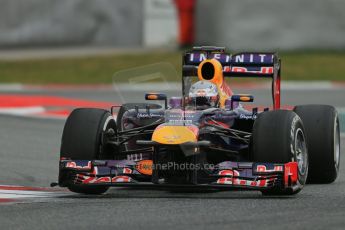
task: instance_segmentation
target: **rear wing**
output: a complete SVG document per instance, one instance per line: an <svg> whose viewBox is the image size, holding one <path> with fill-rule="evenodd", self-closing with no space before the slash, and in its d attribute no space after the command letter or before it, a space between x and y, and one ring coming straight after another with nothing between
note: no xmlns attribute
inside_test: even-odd
<svg viewBox="0 0 345 230"><path fill-rule="evenodd" d="M201 47L197 47L192 50L185 53L183 57L183 77L192 76L197 76L198 67L201 62L207 59L215 59L221 63L223 70L223 77L231 77L272 78L272 87L273 109L280 109L280 85L281 79L280 75L281 61L276 53L262 52L245 52L233 54L227 53L223 47L206 47L206 50Z"/></svg>

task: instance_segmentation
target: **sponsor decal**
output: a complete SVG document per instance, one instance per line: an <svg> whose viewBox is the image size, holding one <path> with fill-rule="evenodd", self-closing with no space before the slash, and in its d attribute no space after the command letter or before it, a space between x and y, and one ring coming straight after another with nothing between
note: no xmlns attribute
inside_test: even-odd
<svg viewBox="0 0 345 230"><path fill-rule="evenodd" d="M138 162L137 162L136 166L136 170L140 173L146 175L152 175L153 167L153 161L151 160L142 160Z"/></svg>
<svg viewBox="0 0 345 230"><path fill-rule="evenodd" d="M159 117L163 117L165 116L161 114L147 113L138 113L137 116L137 118L152 118Z"/></svg>
<svg viewBox="0 0 345 230"><path fill-rule="evenodd" d="M267 179L264 177L258 177L253 180L241 179L238 178L240 175L239 171L235 170L227 169L225 169L218 172L218 175L223 176L227 176L225 177L219 178L216 183L218 184L237 185L241 186L258 187L266 187L268 186L268 182L275 180L273 179ZM259 170L266 170L266 165L259 165ZM281 166L277 166L282 168L277 168L275 169L279 170L284 167ZM260 166L264 166L265 168L264 168Z"/></svg>
<svg viewBox="0 0 345 230"><path fill-rule="evenodd" d="M263 173L268 172L266 173L273 172L283 172L283 166L279 165L275 165L273 169L267 169L266 165L257 165L256 168L256 172L265 172Z"/></svg>
<svg viewBox="0 0 345 230"><path fill-rule="evenodd" d="M193 124L193 120L169 120L168 123L170 125L191 125Z"/></svg>
<svg viewBox="0 0 345 230"><path fill-rule="evenodd" d="M194 117L199 115L200 117L200 114L196 114L195 112L187 111L185 113L181 112L177 113L170 113L166 116L169 118L181 118L179 119L186 118L194 118Z"/></svg>
<svg viewBox="0 0 345 230"><path fill-rule="evenodd" d="M229 177L225 177L217 180L217 184L234 185L244 186L255 187L267 187L269 181L271 181L271 179L266 179L264 178L256 180L250 180L238 179Z"/></svg>
<svg viewBox="0 0 345 230"><path fill-rule="evenodd" d="M217 180L217 184L233 184L232 178L224 177L226 178L221 178Z"/></svg>
<svg viewBox="0 0 345 230"><path fill-rule="evenodd" d="M186 110L184 113L181 109L180 111L176 112L167 112L166 115L166 122L170 124L168 125L190 125L194 122L192 121L198 121L202 113L193 111Z"/></svg>
<svg viewBox="0 0 345 230"><path fill-rule="evenodd" d="M207 59L215 59L219 61L220 63L224 64L228 64L233 63L231 64L242 63L264 64L273 64L274 60L274 56L273 54L255 53L246 53L236 54L232 56L230 54L222 53L211 53L207 54L202 52L198 53L199 52L196 52L194 53L187 54L187 62L193 64L197 64Z"/></svg>
<svg viewBox="0 0 345 230"><path fill-rule="evenodd" d="M254 54L239 54L232 56L232 63L249 63L266 64L273 64L274 60L274 55L272 54L256 54L252 53Z"/></svg>
<svg viewBox="0 0 345 230"><path fill-rule="evenodd" d="M241 119L250 120L255 120L257 117L257 115L255 114L252 115L240 114L239 118Z"/></svg>
<svg viewBox="0 0 345 230"><path fill-rule="evenodd" d="M229 66L224 66L223 68L223 72L230 72L231 71L231 67Z"/></svg>
<svg viewBox="0 0 345 230"><path fill-rule="evenodd" d="M207 55L206 53L192 53L188 55L187 56L187 61L190 63L196 64L200 63L205 60L208 59L215 59L222 63L222 64L229 63L230 63L231 59L231 56L228 54L215 53L211 53Z"/></svg>
<svg viewBox="0 0 345 230"><path fill-rule="evenodd" d="M79 174L78 176L80 180L81 178L82 184L90 184L107 183L127 183L132 181L131 177L125 176L105 177L93 177L82 175Z"/></svg>
<svg viewBox="0 0 345 230"><path fill-rule="evenodd" d="M88 161L88 164L85 166L76 165L78 164L75 162L70 161L72 162L67 162L65 167L67 168L80 169L91 169L92 165L91 166L91 161Z"/></svg>
<svg viewBox="0 0 345 230"><path fill-rule="evenodd" d="M265 74L273 74L274 68L272 67L261 67L257 68L253 67L252 68L248 67L241 67L233 66L232 68L231 66L230 72L239 72L248 73Z"/></svg>
<svg viewBox="0 0 345 230"><path fill-rule="evenodd" d="M230 170L223 170L219 171L218 175L227 176L239 176L240 174L237 170L233 170L229 169Z"/></svg>
<svg viewBox="0 0 345 230"><path fill-rule="evenodd" d="M123 168L123 174L132 174L133 170L129 168Z"/></svg>

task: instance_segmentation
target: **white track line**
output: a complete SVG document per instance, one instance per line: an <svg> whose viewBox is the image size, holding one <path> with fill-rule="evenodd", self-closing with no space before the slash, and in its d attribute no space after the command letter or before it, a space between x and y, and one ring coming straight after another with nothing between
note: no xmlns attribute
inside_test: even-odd
<svg viewBox="0 0 345 230"><path fill-rule="evenodd" d="M47 191L46 192L40 191L31 191L13 190L0 190L0 198L7 199L14 199L33 198L43 198L56 197L58 194L59 193Z"/></svg>
<svg viewBox="0 0 345 230"><path fill-rule="evenodd" d="M19 186L4 185L0 185L0 204L3 203L10 203L23 202L30 201L30 202L38 198L40 199L43 198L54 198L60 196L67 195L67 193L62 190L56 190L48 188L31 187Z"/></svg>
<svg viewBox="0 0 345 230"><path fill-rule="evenodd" d="M309 90L326 90L335 89L336 87L332 82L328 81L304 81L299 82L297 81L282 81L281 88L283 90L304 90L302 91Z"/></svg>
<svg viewBox="0 0 345 230"><path fill-rule="evenodd" d="M24 89L24 85L23 84L19 84L13 83L15 84L0 84L0 91L22 91Z"/></svg>
<svg viewBox="0 0 345 230"><path fill-rule="evenodd" d="M43 113L47 110L44 107L40 106L32 106L30 107L1 107L0 110L0 114L16 115L20 116L21 115L29 115L41 113Z"/></svg>

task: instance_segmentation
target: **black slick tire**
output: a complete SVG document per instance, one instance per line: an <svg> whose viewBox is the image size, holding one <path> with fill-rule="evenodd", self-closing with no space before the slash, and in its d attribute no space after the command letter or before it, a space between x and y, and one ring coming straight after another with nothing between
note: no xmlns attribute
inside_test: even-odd
<svg viewBox="0 0 345 230"><path fill-rule="evenodd" d="M284 110L277 110L275 111L263 112L258 117L254 123L252 137L252 148L251 157L254 162L271 163L286 163L295 161L299 163L298 170L298 188L294 190L288 190L281 188L276 188L262 191L263 195L290 195L298 193L303 187L306 181L308 170L308 154L305 135L304 134L304 129L302 121L298 115L292 111Z"/></svg>
<svg viewBox="0 0 345 230"><path fill-rule="evenodd" d="M301 117L305 128L305 132L308 140L309 160L309 166L308 183L331 183L335 181L338 175L340 159L340 132L338 115L336 110L333 106L325 105L303 105L294 107L294 111Z"/></svg>
<svg viewBox="0 0 345 230"><path fill-rule="evenodd" d="M110 158L113 153L111 152L111 148L102 144L102 132L113 128L114 132L117 130L116 123L111 114L107 110L91 108L80 108L73 111L68 118L65 124L62 137L60 153L60 158L65 158L73 160L89 160L106 159ZM73 192L85 194L101 194L107 191L109 187L105 186L90 187L83 185L79 185L71 183L68 187L69 190Z"/></svg>

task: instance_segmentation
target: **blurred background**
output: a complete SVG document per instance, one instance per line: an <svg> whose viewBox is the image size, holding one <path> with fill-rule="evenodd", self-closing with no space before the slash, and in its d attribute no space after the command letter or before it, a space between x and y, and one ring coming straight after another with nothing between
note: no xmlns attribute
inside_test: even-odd
<svg viewBox="0 0 345 230"><path fill-rule="evenodd" d="M24 47L84 46L139 47L173 47L177 45L199 44L210 44L221 45L236 49L294 50L299 49L345 49L345 2L341 0L292 0L288 1L280 0L219 0L215 1L201 0L132 0L128 1L118 0L23 0L1 0L0 19L0 47L4 49ZM176 39L181 35L180 41Z"/></svg>
<svg viewBox="0 0 345 230"><path fill-rule="evenodd" d="M226 46L231 51L278 51L282 57L284 69L283 80L332 80L343 81L345 40L345 2L341 0L292 0L288 1L280 0L219 0L215 1L201 0L132 0L128 1L118 0L0 0L0 82L44 84L51 83L111 83L111 76L115 72L137 66L160 62L169 62L180 72L180 51L194 45L213 45ZM171 77L167 80L179 81L178 76Z"/></svg>

